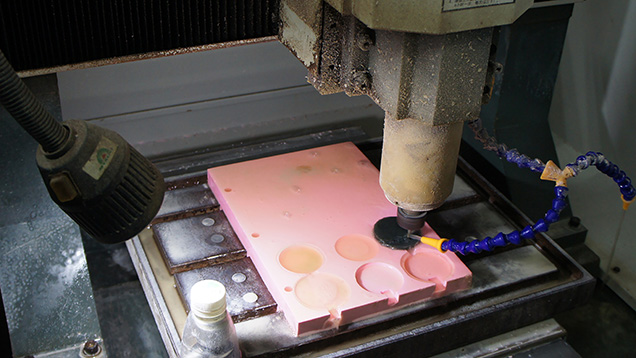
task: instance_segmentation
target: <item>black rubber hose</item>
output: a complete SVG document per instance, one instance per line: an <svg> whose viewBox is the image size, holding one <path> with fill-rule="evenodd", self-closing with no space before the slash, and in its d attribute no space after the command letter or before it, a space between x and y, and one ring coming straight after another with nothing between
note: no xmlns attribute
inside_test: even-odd
<svg viewBox="0 0 636 358"><path fill-rule="evenodd" d="M42 105L19 77L7 60L1 50L0 52L0 101L7 110L14 118L43 148L45 152L52 153L61 149L69 134L68 129L55 120L55 119Z"/></svg>

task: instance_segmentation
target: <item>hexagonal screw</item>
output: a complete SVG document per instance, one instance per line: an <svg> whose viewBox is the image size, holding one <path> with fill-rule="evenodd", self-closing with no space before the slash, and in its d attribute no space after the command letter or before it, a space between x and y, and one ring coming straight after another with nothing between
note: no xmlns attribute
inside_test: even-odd
<svg viewBox="0 0 636 358"><path fill-rule="evenodd" d="M374 44L372 39L371 37L368 33L364 31L361 31L357 33L356 38L356 42L359 49L363 51L369 51L370 47Z"/></svg>
<svg viewBox="0 0 636 358"><path fill-rule="evenodd" d="M89 340L84 344L83 351L84 354L91 357L95 356L101 352L101 348L98 342L94 340Z"/></svg>
<svg viewBox="0 0 636 358"><path fill-rule="evenodd" d="M353 77L353 85L355 86L363 92L369 90L371 86L371 78L370 74L366 71L362 70L358 70L354 72Z"/></svg>
<svg viewBox="0 0 636 358"><path fill-rule="evenodd" d="M568 224L569 226L574 228L578 227L581 223L581 219L579 217L573 216L569 218Z"/></svg>

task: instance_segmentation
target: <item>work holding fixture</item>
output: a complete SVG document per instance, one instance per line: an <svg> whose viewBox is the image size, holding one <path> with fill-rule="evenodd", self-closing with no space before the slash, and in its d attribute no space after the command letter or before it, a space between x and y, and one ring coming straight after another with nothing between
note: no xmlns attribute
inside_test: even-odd
<svg viewBox="0 0 636 358"><path fill-rule="evenodd" d="M38 166L44 182L52 198L68 216L92 237L104 243L115 243L127 240L147 226L158 211L162 203L165 186L162 175L153 164L116 133L83 121L67 121L60 124L47 112L17 75L1 51L0 54L0 100L5 108L28 133L40 144L36 156Z"/></svg>

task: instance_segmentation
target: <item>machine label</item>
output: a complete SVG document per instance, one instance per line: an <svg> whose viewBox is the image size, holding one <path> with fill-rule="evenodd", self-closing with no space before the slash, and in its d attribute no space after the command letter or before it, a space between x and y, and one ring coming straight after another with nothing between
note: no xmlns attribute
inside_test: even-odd
<svg viewBox="0 0 636 358"><path fill-rule="evenodd" d="M117 147L117 145L106 137L102 137L94 151L91 155L89 159L81 169L96 180L98 180L102 175L111 162Z"/></svg>
<svg viewBox="0 0 636 358"><path fill-rule="evenodd" d="M459 10L480 7L490 6L497 5L514 3L516 0L444 0L442 12L448 11Z"/></svg>

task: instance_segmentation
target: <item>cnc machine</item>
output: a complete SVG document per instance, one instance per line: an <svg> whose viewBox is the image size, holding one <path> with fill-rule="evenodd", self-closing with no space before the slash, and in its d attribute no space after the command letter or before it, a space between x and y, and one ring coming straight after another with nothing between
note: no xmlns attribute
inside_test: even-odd
<svg viewBox="0 0 636 358"><path fill-rule="evenodd" d="M51 60L16 50L15 41L4 41L2 51L22 76L72 70L62 83L80 83L72 73L86 73L90 83L92 67L115 63L118 71L179 53L231 54L243 51L257 57L282 43L307 69L307 80L328 104L340 101L333 109L320 109L315 117L341 116L319 127L310 123L297 126L295 120L311 113L272 119L259 125L258 119L234 125L219 121L197 122L198 99L178 110L184 121L182 128L171 117L147 133L162 135L161 128L183 129L184 135L171 133L165 138L147 139L137 131L147 109L131 102L128 113L88 116L95 122L117 130L153 162L165 180L167 188L161 209L151 205L141 220L149 220L147 212L152 211L154 231L147 229L125 242L140 281L168 356L178 357L179 331L187 309L180 301L196 270L206 270L225 277L230 286L252 279L256 286L228 288L244 305L236 309L237 330L244 356L329 356L409 354L432 356L514 330L516 339L506 347L532 347L535 337L551 341L563 336L563 330L550 317L588 299L594 284L593 277L554 242L552 238L580 236L581 230L559 221L551 233L537 232L536 240L461 259L473 273L472 286L464 291L398 308L335 329L295 336L241 247L175 264L169 250L188 254L200 247L171 246L157 237L159 225L179 220L212 219L212 225L226 225L217 234L232 237L232 229L205 184L205 168L351 140L380 168L380 185L388 201L395 206L396 223L407 238L428 223L439 235L468 241L534 225L536 218L524 215L476 166L489 167L488 158L469 162L459 156L465 123L484 116L484 123L504 115L507 100L515 102L534 86L518 73L525 67L524 58L538 57L532 64L551 95L560 51L573 1L489 0L377 1L336 0L228 2L183 3L171 9L167 4L123 6L119 12L87 5L73 17L96 20L108 10L115 21L102 23L100 32L88 24L85 33L115 46L100 48L98 42L72 32L58 34L78 43L78 50ZM48 245L32 257L18 249L9 263L38 261L29 272L3 273L2 290L14 352L17 356L62 351L69 355L95 356L109 352L109 341L100 328L92 296L80 230L55 209L45 209L46 222L25 219L20 215L45 192L42 187L20 204L3 185L4 199L17 213L2 226L2 235L66 244ZM51 154L45 150L39 154L40 170L52 196L87 233L99 239L100 232L63 203L74 200L79 190L71 174L50 174L41 157ZM42 278L45 291L57 286L67 302L21 316L35 284L27 283ZM546 31L554 33L555 43L534 54L528 44L539 42ZM58 265L77 268L72 273L41 263L63 251L67 260ZM539 111L550 104L544 93L524 99ZM60 309L58 330L47 329L39 323ZM12 163L10 180L22 180L33 173ZM230 89L216 98L227 102L244 95ZM286 91L305 91L304 86L287 85L279 99L284 108ZM17 148L30 148L33 143L16 135ZM541 153L554 151L553 144L535 143ZM551 186L537 190L537 198L551 195ZM492 345L469 349L499 350L501 339ZM67 272L73 279L51 277L51 272ZM359 112L372 119L349 120ZM74 324L79 310L85 313L79 325ZM85 133L79 123L69 133ZM271 91L263 87L252 90L259 95ZM235 103L227 113L240 110L242 103ZM102 234L108 242L125 240ZM12 282L19 282L25 289L13 290ZM223 134L232 138L232 143L223 143ZM251 293L258 298L251 302L244 294ZM127 19L126 13L134 14L141 20ZM135 232L147 225L135 222ZM39 98L37 83L29 82ZM463 154L475 153L469 144ZM45 335L34 344L31 337ZM1 16L8 18L6 7Z"/></svg>

